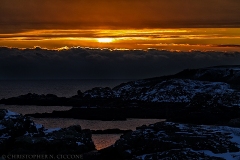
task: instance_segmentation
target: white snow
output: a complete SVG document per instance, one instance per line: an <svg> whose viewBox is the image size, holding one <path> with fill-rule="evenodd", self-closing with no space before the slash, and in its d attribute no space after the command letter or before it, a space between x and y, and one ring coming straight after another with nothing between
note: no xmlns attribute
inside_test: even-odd
<svg viewBox="0 0 240 160"><path fill-rule="evenodd" d="M233 133L229 136L233 137L231 139L231 141L237 143L239 148L240 148L240 128L237 128L225 126L219 126L218 128L225 132L229 132Z"/></svg>
<svg viewBox="0 0 240 160"><path fill-rule="evenodd" d="M220 133L232 133L229 136L232 138L229 140L235 143L239 145L237 146L240 147L240 128L237 128L225 126L213 126L201 125L200 128L206 129L213 132ZM192 150L192 151L197 152L202 152L207 155L210 156L212 156L224 158L227 160L239 160L240 158L240 152L234 152L218 153L214 153L208 150L196 151ZM182 127L185 125L180 125L178 126Z"/></svg>
<svg viewBox="0 0 240 160"><path fill-rule="evenodd" d="M131 154L132 151L130 150L126 150L124 151Z"/></svg>
<svg viewBox="0 0 240 160"><path fill-rule="evenodd" d="M0 130L7 128L4 126L4 125L0 124Z"/></svg>
<svg viewBox="0 0 240 160"><path fill-rule="evenodd" d="M219 144L221 140L228 140L239 145L237 145L240 149L240 128L237 128L225 126L219 126L201 125L197 125L181 124L170 122L164 122L168 125L174 125L180 129L180 131L175 132L175 134L186 135L184 136L193 137L207 137L211 136L215 134L227 135L228 136L222 139L220 136L219 142L214 142L219 145L221 144ZM206 156L223 158L227 160L240 160L240 152L231 152L227 151L226 153L213 153L212 151L208 150L194 150L190 148L184 148L192 152L194 152L198 154L201 153L205 154ZM165 132L164 131L160 131L158 132L157 133L157 137L165 142L169 142L171 141L167 141L169 135L165 134ZM147 156L152 154L144 154L136 157L138 159L140 159L145 160ZM144 137L148 131L144 130L142 133ZM135 133L137 134L141 133L140 131L139 133ZM171 142L172 143L174 143L175 142ZM177 143L175 143L175 144L179 144Z"/></svg>
<svg viewBox="0 0 240 160"><path fill-rule="evenodd" d="M213 157L218 157L223 158L227 160L239 160L240 156L240 152L232 152L222 153L218 153L216 154L208 150L201 150L203 151L199 151L197 152L202 152L206 155Z"/></svg>
<svg viewBox="0 0 240 160"><path fill-rule="evenodd" d="M43 125L39 124L35 124L37 130L43 128Z"/></svg>
<svg viewBox="0 0 240 160"><path fill-rule="evenodd" d="M20 114L13 112L9 110L8 109L4 118L6 119L10 118L14 118Z"/></svg>
<svg viewBox="0 0 240 160"><path fill-rule="evenodd" d="M81 142L77 142L75 143L79 146L83 145L85 144Z"/></svg>
<svg viewBox="0 0 240 160"><path fill-rule="evenodd" d="M61 130L61 128L49 128L51 129L47 129L43 132L46 134L52 133L52 132Z"/></svg>
<svg viewBox="0 0 240 160"><path fill-rule="evenodd" d="M145 160L145 158L147 155L151 155L149 154L146 154L138 156L135 158Z"/></svg>
<svg viewBox="0 0 240 160"><path fill-rule="evenodd" d="M150 87L149 85L133 85L136 83L129 83L117 89L115 89L114 93L115 97L119 97L120 95L126 98L126 99L135 100L139 100L151 102L190 102L190 101L196 94L200 94L205 93L203 94L217 95L230 94L234 92L235 91L231 89L229 84L221 82L213 82L203 81L184 79L171 79L169 80L165 80L158 83ZM144 82L148 84L148 81Z"/></svg>
<svg viewBox="0 0 240 160"><path fill-rule="evenodd" d="M32 134L27 131L26 132L24 135L24 136L28 136L28 135L32 136Z"/></svg>
<svg viewBox="0 0 240 160"><path fill-rule="evenodd" d="M2 134L0 137L0 139L7 139L11 137L10 135L9 137L9 135L5 133L6 134Z"/></svg>

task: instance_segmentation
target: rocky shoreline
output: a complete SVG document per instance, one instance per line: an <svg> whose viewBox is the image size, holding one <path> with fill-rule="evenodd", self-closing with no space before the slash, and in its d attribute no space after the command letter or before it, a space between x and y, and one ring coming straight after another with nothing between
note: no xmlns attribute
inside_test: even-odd
<svg viewBox="0 0 240 160"><path fill-rule="evenodd" d="M240 142L239 140L240 136L240 132L239 128L235 128L223 126L190 125L186 124L167 122L160 122L147 126L142 126L137 128L137 130L123 135L113 146L107 148L100 151L102 158L108 160L118 157L119 160L122 159L147 160L145 159L210 159L218 160L227 159L240 159Z"/></svg>
<svg viewBox="0 0 240 160"><path fill-rule="evenodd" d="M94 144L91 138L91 130L82 130L80 126L71 126L67 128L47 129L43 126L39 124L35 124L30 118L7 110L1 109L0 112L0 155L5 154L61 154L81 154L95 150Z"/></svg>
<svg viewBox="0 0 240 160"><path fill-rule="evenodd" d="M30 93L16 97L0 100L0 104L13 105L27 105L50 106L65 106L84 107L91 108L89 107L108 108L119 108L140 107L148 105L154 105L158 104L162 105L163 103L167 104L176 103L181 104L196 105L204 107L207 107L211 105L234 106L238 106L240 100L239 96L240 76L240 66L217 66L219 67L214 67L199 69L188 69L173 75L159 77L127 82L118 85L113 88L105 87L106 88L96 87L84 92L78 90L76 95L69 97L59 97L53 94L41 95L33 93Z"/></svg>
<svg viewBox="0 0 240 160"><path fill-rule="evenodd" d="M157 109L151 108L153 109L147 108L72 108L72 109L65 111L54 111L51 113L45 113L27 114L27 116L29 116L37 118L71 118L80 119L95 120L112 121L114 120L123 121L130 118L138 118L145 119L143 118L152 119L160 119L158 118L165 119L166 117L167 112L163 109Z"/></svg>
<svg viewBox="0 0 240 160"><path fill-rule="evenodd" d="M196 125L170 122L160 122L146 126L137 127L135 131L124 131L123 135L111 146L101 150L97 151L91 138L91 134L102 134L112 132L123 132L120 130L114 129L103 131L98 130L94 131L91 131L87 129L81 129L81 126L71 126L67 128L46 129L41 124L36 124L28 117L3 109L0 112L0 155L24 155L28 154L63 155L79 155L81 159L90 160L110 160L114 159L119 160L125 160L132 159L136 160L157 159L214 159L218 160L225 159L240 159L240 128L235 128L227 126Z"/></svg>
<svg viewBox="0 0 240 160"><path fill-rule="evenodd" d="M15 97L0 100L0 104L11 105L18 105L61 106L73 106L73 108L67 111L54 111L51 113L39 113L28 115L33 117L40 118L52 117L97 120L125 120L128 118L149 118L166 119L170 121L179 122L199 124L216 124L220 125L229 124L229 122L240 117L240 92L239 88L240 70L240 66L217 66L219 67L214 67L199 69L188 69L173 75L134 81L123 83L111 89L107 87L105 88L98 87L82 92L78 90L76 95L69 97L59 97L53 94L41 95L31 93Z"/></svg>
<svg viewBox="0 0 240 160"><path fill-rule="evenodd" d="M65 106L73 106L72 109L65 111L54 111L51 113L38 113L22 116L7 110L0 110L0 154L13 153L51 153L82 154L84 159L108 160L113 159L125 160L130 159L212 159L240 159L240 128L240 82L240 66L220 66L207 68L190 70L185 70L177 74L173 75L141 80L124 83L112 88L105 88L97 87L84 92L78 91L76 96L68 97L60 97L51 94L45 95L40 95L31 93L24 95L0 100L0 104L11 105L37 105L52 106L56 105ZM36 125L28 116L39 118L70 118L96 120L110 121L115 120L125 120L128 118L137 118L166 119L166 122L161 122L146 126L137 127L135 131L124 131L116 129L106 130L82 130L80 126L73 126L63 129L53 130L49 130L40 125ZM107 148L96 151L90 134L104 134L123 133L120 139L113 145Z"/></svg>

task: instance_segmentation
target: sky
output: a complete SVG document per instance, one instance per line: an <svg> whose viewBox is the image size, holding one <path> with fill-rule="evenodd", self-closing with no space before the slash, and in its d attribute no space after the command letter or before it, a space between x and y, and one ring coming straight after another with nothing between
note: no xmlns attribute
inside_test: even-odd
<svg viewBox="0 0 240 160"><path fill-rule="evenodd" d="M144 78L177 72L184 68L201 67L218 64L237 64L236 60L222 56L225 52L230 53L234 56L238 56L237 52L240 52L240 4L239 0L128 0L70 0L0 0L0 61L2 66L0 70L0 79L23 78L91 78ZM78 63L70 61L73 51L81 52L88 51L90 57L95 57L94 62L84 58L87 58L79 52L80 59ZM193 57L205 55L208 60L196 62L197 63L192 65ZM161 57L163 52L168 54L168 61L156 58ZM125 58L130 56L134 57L139 56L143 58L131 60ZM179 65L174 66L178 53L181 58L179 58ZM56 53L60 53L60 59L66 57L64 61L57 59ZM39 51L43 55L48 58L44 60L38 55ZM122 56L123 61L118 60L119 54ZM32 73L36 69L40 76ZM103 61L102 57L107 57L108 61ZM132 67L129 71L125 68L127 66ZM89 68L84 71L80 67ZM61 73L55 72L62 68ZM110 73L108 67L113 67ZM56 57L53 63L49 63ZM102 71L94 72L98 69ZM165 61L169 63L165 65Z"/></svg>
<svg viewBox="0 0 240 160"><path fill-rule="evenodd" d="M63 29L96 28L127 28L125 29L134 28L159 28L163 27L172 28L199 27L205 26L209 27L216 26L214 27L225 26L239 26L240 22L238 15L240 15L240 5L238 0L156 0L121 0L117 1L109 0L70 0L72 1L64 0L16 0L5 0L0 2L1 24L7 27L5 32L9 32L12 28L15 31L23 29Z"/></svg>
<svg viewBox="0 0 240 160"><path fill-rule="evenodd" d="M239 51L238 45L240 45L240 21L239 17L240 13L240 2L236 0L152 0L148 1L144 0L120 0L116 1L110 0L73 0L69 1L65 0L2 0L0 4L0 46L24 48L31 48L38 46L51 49L60 48L65 46L72 47L80 46L82 47L136 49L145 49L149 48L183 50L189 50L193 49L202 50L214 50ZM224 48L218 46L228 46Z"/></svg>

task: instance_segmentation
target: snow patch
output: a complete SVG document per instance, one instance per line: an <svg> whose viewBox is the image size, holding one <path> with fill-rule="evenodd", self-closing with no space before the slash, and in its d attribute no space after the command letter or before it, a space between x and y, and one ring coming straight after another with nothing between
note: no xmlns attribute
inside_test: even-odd
<svg viewBox="0 0 240 160"><path fill-rule="evenodd" d="M9 110L7 110L7 111L4 118L6 119L11 118L16 118L16 116L20 115L20 114L13 112Z"/></svg>
<svg viewBox="0 0 240 160"><path fill-rule="evenodd" d="M84 143L80 142L76 142L77 145L80 146L84 145Z"/></svg>
<svg viewBox="0 0 240 160"><path fill-rule="evenodd" d="M36 129L38 130L44 127L42 126L44 125L39 124L35 124Z"/></svg>
<svg viewBox="0 0 240 160"><path fill-rule="evenodd" d="M208 150L203 150L198 152L203 152L204 154L212 157L216 157L223 158L227 160L239 160L240 156L240 152L232 152L222 153L218 153L216 154Z"/></svg>
<svg viewBox="0 0 240 160"><path fill-rule="evenodd" d="M51 129L47 129L43 132L46 134L52 133L52 132L61 130L61 128L49 128Z"/></svg>
<svg viewBox="0 0 240 160"><path fill-rule="evenodd" d="M138 159L145 160L146 156L151 155L149 154L146 154L142 155L135 157Z"/></svg>
<svg viewBox="0 0 240 160"><path fill-rule="evenodd" d="M1 135L0 138L1 139L7 139L11 137L10 135L9 137L9 135L5 133L6 134Z"/></svg>
<svg viewBox="0 0 240 160"><path fill-rule="evenodd" d="M0 130L7 128L4 126L4 125L0 124Z"/></svg>
<svg viewBox="0 0 240 160"><path fill-rule="evenodd" d="M114 90L115 97L121 96L126 98L124 99L137 100L152 102L190 102L193 97L198 94L204 94L217 95L230 94L234 92L235 91L231 89L229 84L221 82L214 82L202 81L186 79L169 79L171 80L167 80L161 81L151 86L147 85L148 81L145 81L145 83L139 85L138 83L128 83Z"/></svg>

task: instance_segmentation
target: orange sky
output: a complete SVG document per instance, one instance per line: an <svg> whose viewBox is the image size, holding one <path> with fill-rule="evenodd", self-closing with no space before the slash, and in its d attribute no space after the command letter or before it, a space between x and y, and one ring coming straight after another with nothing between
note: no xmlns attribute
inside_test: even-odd
<svg viewBox="0 0 240 160"><path fill-rule="evenodd" d="M98 27L135 28L144 28L181 27L204 26L215 26L224 25L239 26L240 22L239 18L240 12L240 4L238 0L189 0L152 0L148 1L144 0L121 0L117 1L109 0L73 0L69 1L63 0L36 0L32 1L26 0L8 0L0 2L0 13L1 15L0 19L1 25L5 25L10 26L15 29L44 29L48 28L52 29L63 28L65 29L93 27L94 28Z"/></svg>
<svg viewBox="0 0 240 160"><path fill-rule="evenodd" d="M121 0L117 1L109 0L73 0L69 1L65 0L8 0L6 1L0 1L0 46L15 47L29 47L38 46L50 48L57 48L65 46L101 47L116 48L141 49L149 48L191 50L189 49L226 50L239 50L240 40L240 21L239 17L240 13L240 4L238 0L163 0L152 0L148 1L144 0ZM114 38L107 43L100 43L98 38Z"/></svg>
<svg viewBox="0 0 240 160"><path fill-rule="evenodd" d="M198 28L160 29L162 28L156 29L130 29L112 30L100 29L66 30L34 30L17 33L0 34L0 45L2 46L24 48L32 48L35 46L39 46L44 48L53 49L61 48L66 46L69 47L74 47L78 46L83 47L99 48L122 49L145 49L152 48L170 50L182 50L186 51L193 50L200 50L231 51L240 51L240 28Z"/></svg>

